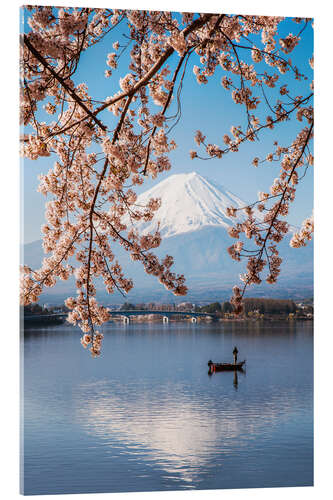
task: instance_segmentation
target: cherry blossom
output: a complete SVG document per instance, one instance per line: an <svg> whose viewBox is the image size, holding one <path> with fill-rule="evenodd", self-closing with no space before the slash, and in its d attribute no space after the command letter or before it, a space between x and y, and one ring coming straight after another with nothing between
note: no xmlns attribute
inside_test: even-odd
<svg viewBox="0 0 333 500"><path fill-rule="evenodd" d="M293 49L302 43L301 34L312 20L295 18L295 32L281 39L278 29L283 17L242 15L181 13L109 9L26 6L29 30L21 36L21 80L20 119L24 129L21 140L22 155L32 160L47 156L50 162L49 173L40 176L39 192L47 197L45 208L46 223L42 228L45 256L41 268L36 270L23 265L21 281L21 300L23 304L36 302L45 288L54 286L57 281L75 277L77 295L64 301L69 310L68 321L79 325L83 333L80 343L95 357L101 353L102 334L95 330L109 319L109 311L96 301L96 279L102 279L108 293L128 293L135 284L124 273L115 257L117 244L124 248L131 259L137 261L165 287L176 295L186 295L185 277L172 272L173 259L171 255L159 260L153 251L162 243L160 233L138 234L135 223L152 219L161 202L153 199L144 208L136 205L135 186L172 168L169 155L177 146L169 130L181 119L180 98L185 73L189 72L198 83L204 85L215 76L232 100L244 109L245 125L233 124L229 133L221 128L221 144L210 140L198 129L194 138L198 150L190 150L191 160L222 158L228 153L237 152L246 141L255 142L263 130L272 130L294 117L301 127L287 145L277 145L261 159L257 155L252 162L255 167L264 168L265 163L280 162L280 172L266 193L260 193L257 201L244 208L246 219L229 230L229 234L238 241L227 250L234 260L247 260L246 272L241 276L243 285L234 287L233 303L237 312L242 311L242 298L247 287L261 282L263 269L268 269L267 282L276 283L281 264L277 245L288 233L288 223L283 219L295 198L301 172L314 164L310 144L313 137L312 83L308 95L293 95L282 79L287 72L298 82L305 78L290 59ZM86 84L75 84L73 78L80 64L81 54L105 38L114 50L106 55L105 67L99 72L112 79L123 53L128 55L128 68L120 79L115 93L105 99L91 95ZM292 237L291 246L301 246L311 238L313 219L306 221L301 231ZM267 106L266 89L276 89L278 98ZM113 34L114 27L124 27L126 43ZM176 117L170 117L169 107L175 96L178 103ZM101 119L101 112L107 108L111 113L107 124ZM45 123L39 119L41 107L49 117ZM247 249L242 236L254 244L255 248ZM236 208L230 207L228 215L235 218ZM313 69L313 55L308 55L309 64ZM78 263L73 267L70 258Z"/></svg>

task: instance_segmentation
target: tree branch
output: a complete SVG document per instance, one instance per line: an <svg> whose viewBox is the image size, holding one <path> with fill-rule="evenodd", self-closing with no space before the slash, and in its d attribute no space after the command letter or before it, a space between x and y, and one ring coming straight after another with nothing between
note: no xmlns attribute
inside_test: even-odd
<svg viewBox="0 0 333 500"><path fill-rule="evenodd" d="M88 115L83 119L86 119L89 115L93 121L103 130L105 131L107 128L87 107L72 89L68 85L62 77L58 75L45 59L33 46L26 35L24 33L23 37L24 43L36 59L43 65L45 69L51 73L54 77L67 92L79 105Z"/></svg>
<svg viewBox="0 0 333 500"><path fill-rule="evenodd" d="M145 86L161 67L167 59L171 56L174 51L174 49L170 46L153 66L129 91L121 93L99 106L92 114L89 110L89 115L93 114L94 118L99 113L108 107L114 104L120 100L133 95L143 86ZM208 22L210 18L214 16L214 14L204 14L203 16L197 19L190 25L185 28L181 33L183 33L185 37L195 30L201 27ZM78 124L85 120L88 117L86 116L69 126L67 128L57 132L57 134L64 132L73 126Z"/></svg>

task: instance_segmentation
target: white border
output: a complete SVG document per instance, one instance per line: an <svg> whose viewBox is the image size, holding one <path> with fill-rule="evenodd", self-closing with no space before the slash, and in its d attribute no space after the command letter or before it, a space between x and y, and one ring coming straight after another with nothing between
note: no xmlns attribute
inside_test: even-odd
<svg viewBox="0 0 333 500"><path fill-rule="evenodd" d="M331 474L332 427L331 423L332 377L329 364L332 353L332 331L330 313L332 307L331 260L332 248L331 243L332 223L329 219L332 211L332 185L331 134L332 126L331 34L331 8L328 3L303 0L281 0L277 2L236 0L219 2L211 0L160 0L157 5L154 0L96 1L67 1L61 2L40 1L44 5L89 6L170 10L218 12L222 10L228 13L234 13L315 17L315 65L316 93L315 101L316 127L315 215L316 225L315 257L315 488L300 488L233 490L121 494L112 494L112 499L140 499L147 498L193 499L218 498L223 495L224 499L266 499L268 495L272 499L288 498L306 500L311 498L322 499L329 498L332 491ZM0 490L4 499L18 498L19 428L19 374L18 307L19 215L18 116L18 47L19 7L22 2L12 0L2 6L1 52L2 66L1 135L2 141L1 182L1 263L2 267L1 286L2 320L2 354L0 363L2 388L1 423L2 436L1 443L1 475ZM56 499L101 498L100 494L85 495L56 495Z"/></svg>

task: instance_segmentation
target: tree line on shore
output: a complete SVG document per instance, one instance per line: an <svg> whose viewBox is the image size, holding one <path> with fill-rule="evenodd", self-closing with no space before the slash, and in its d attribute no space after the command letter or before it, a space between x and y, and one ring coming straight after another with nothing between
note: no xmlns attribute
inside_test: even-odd
<svg viewBox="0 0 333 500"><path fill-rule="evenodd" d="M244 310L243 317L255 318L274 317L311 317L313 314L313 301L309 299L297 304L291 299L253 298L246 298L244 301ZM186 303L179 304L141 303L136 304L125 302L119 309L120 311L151 310L169 311L200 312L209 313L221 318L231 318L234 316L232 304L228 301L220 302L215 302L201 306L196 304ZM32 315L47 315L55 312L53 307L43 307L38 304L31 304L24 307L24 314L29 316ZM64 311L69 309L63 306L62 308L56 308Z"/></svg>
<svg viewBox="0 0 333 500"><path fill-rule="evenodd" d="M255 298L246 298L244 301L244 317L251 317L280 316L305 316L313 314L313 308L312 301L305 301L297 305L293 300L289 299ZM181 311L188 311L210 313L220 317L232 317L234 312L232 304L228 301L220 302L215 302L201 306L194 304L186 303L177 305L175 304L160 304L156 303L144 304L134 304L126 302L121 306L120 310L153 310L170 311L174 310Z"/></svg>

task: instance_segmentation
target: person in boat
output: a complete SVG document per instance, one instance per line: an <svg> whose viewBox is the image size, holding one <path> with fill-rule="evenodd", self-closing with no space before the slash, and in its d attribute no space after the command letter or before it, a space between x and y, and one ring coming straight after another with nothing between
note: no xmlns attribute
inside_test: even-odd
<svg viewBox="0 0 333 500"><path fill-rule="evenodd" d="M234 363L235 364L237 364L237 360L238 350L236 346L235 346L233 351Z"/></svg>

